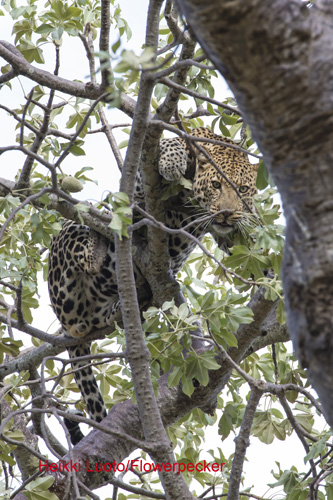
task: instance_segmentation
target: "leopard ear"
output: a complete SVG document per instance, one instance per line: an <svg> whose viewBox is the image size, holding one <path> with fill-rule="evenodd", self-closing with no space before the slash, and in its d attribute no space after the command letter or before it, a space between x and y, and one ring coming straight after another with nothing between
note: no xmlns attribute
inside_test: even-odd
<svg viewBox="0 0 333 500"><path fill-rule="evenodd" d="M197 162L197 170L206 170L211 165L210 163L204 154L200 153L199 153L196 158Z"/></svg>
<svg viewBox="0 0 333 500"><path fill-rule="evenodd" d="M257 172L258 172L259 162L258 163L252 164L251 165L254 171Z"/></svg>
<svg viewBox="0 0 333 500"><path fill-rule="evenodd" d="M205 155L203 153L199 152L197 155L197 158L198 162L202 163L207 161L207 159Z"/></svg>

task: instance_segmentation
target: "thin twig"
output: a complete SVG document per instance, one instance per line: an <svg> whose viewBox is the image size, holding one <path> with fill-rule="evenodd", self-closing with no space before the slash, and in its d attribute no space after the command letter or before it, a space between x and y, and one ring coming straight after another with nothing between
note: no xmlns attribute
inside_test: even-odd
<svg viewBox="0 0 333 500"><path fill-rule="evenodd" d="M208 96L204 96L197 92L191 90L173 81L166 77L164 77L159 80L159 82L165 85L176 90L182 94L188 95L196 99L200 99L228 110L242 117L242 115L239 109L225 104L212 98Z"/></svg>
<svg viewBox="0 0 333 500"><path fill-rule="evenodd" d="M42 474L43 474L43 471L37 471L28 478L11 494L9 498L11 500L15 498L18 493L22 491L26 486L36 478Z"/></svg>
<svg viewBox="0 0 333 500"><path fill-rule="evenodd" d="M260 160L262 156L255 154L244 148L236 144L234 144L217 139L211 139L203 137L198 136L198 137L192 135L184 132L173 126L168 123L162 121L162 120L157 119L153 121L154 125L158 125L162 128L169 131L174 133L184 140L192 141L194 143L199 143L201 142L216 145L225 146L223 147L234 149L247 155L251 156Z"/></svg>
<svg viewBox="0 0 333 500"><path fill-rule="evenodd" d="M204 64L201 63L201 61L205 60L207 56L203 55L196 59L189 59L177 62L168 68L165 69L159 72L154 74L153 77L154 79L159 80L171 74L177 70L186 67L190 67L194 66L205 70L214 70L216 66L211 66Z"/></svg>
<svg viewBox="0 0 333 500"><path fill-rule="evenodd" d="M122 439L135 446L149 453L155 452L159 447L159 443L151 443L137 439L130 435L123 432L119 431L113 427L111 428L97 422L91 419L72 413L70 416L71 420L80 423L85 423L111 436L115 436ZM2 433L7 423L13 418L18 415L23 415L29 413L52 414L55 410L60 417L68 418L68 412L52 408L25 408L13 411L3 419L0 425L0 434L5 441L9 443L24 447L38 458L45 462L46 458L30 446L22 442L12 439ZM50 395L46 394L45 397L53 397ZM26 404L31 404L32 400Z"/></svg>
<svg viewBox="0 0 333 500"><path fill-rule="evenodd" d="M55 94L55 90L51 89L47 104L44 113L42 124L36 135L30 150L37 154L47 134L53 102ZM33 165L33 158L28 155L25 161L17 183L17 189L25 189L29 187L30 183L30 177ZM34 88L30 93L25 107L23 111L20 134L20 146L23 147L23 136L25 119L25 115L30 104L30 101L33 97ZM59 50L59 46L55 45L56 55L56 61L55 65L54 76L58 76L60 63Z"/></svg>
<svg viewBox="0 0 333 500"><path fill-rule="evenodd" d="M33 88L28 95L26 102L24 106L22 116L20 129L20 133L19 142L22 147L23 145L24 129L25 119L27 111L32 99L33 95L35 89Z"/></svg>
<svg viewBox="0 0 333 500"><path fill-rule="evenodd" d="M105 98L107 94L104 94L94 101L85 115L85 116L80 126L72 137L72 138L68 145L58 159L55 164L55 167L59 167L59 166L69 154L72 147L75 141L82 131L86 125L87 122L90 117L91 114L94 110L97 105Z"/></svg>
<svg viewBox="0 0 333 500"><path fill-rule="evenodd" d="M159 499L163 500L167 498L166 497L165 495L160 493L151 491L141 488L136 487L126 483L124 481L117 479L119 478L115 478L111 480L110 479L110 483L126 491L128 491L136 494L137 495L142 495L145 497Z"/></svg>

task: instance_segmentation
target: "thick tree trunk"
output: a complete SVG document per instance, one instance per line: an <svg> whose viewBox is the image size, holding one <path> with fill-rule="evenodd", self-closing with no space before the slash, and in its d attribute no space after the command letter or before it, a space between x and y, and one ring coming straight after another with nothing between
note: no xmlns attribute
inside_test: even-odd
<svg viewBox="0 0 333 500"><path fill-rule="evenodd" d="M333 340L332 333L333 301L333 55L333 1L317 1L310 9L299 0L276 0L269 2L258 0L210 0L178 0L178 4L201 45L226 79L234 93L238 104L264 156L265 162L273 176L282 198L287 223L286 246L283 268L283 278L289 328L298 357L308 370L310 379L319 395L328 421L333 425Z"/></svg>

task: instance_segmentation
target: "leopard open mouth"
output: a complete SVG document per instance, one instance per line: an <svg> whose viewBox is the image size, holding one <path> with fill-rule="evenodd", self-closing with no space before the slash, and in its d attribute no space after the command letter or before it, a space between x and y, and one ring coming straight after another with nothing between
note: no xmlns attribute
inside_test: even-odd
<svg viewBox="0 0 333 500"><path fill-rule="evenodd" d="M213 221L212 225L214 230L216 233L221 234L226 234L230 232L234 229L234 225L229 224L225 221L221 222L215 221Z"/></svg>

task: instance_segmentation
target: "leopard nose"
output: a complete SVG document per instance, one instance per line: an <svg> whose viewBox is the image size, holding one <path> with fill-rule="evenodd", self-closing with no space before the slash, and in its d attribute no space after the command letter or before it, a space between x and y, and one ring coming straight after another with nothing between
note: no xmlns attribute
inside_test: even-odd
<svg viewBox="0 0 333 500"><path fill-rule="evenodd" d="M229 210L225 209L227 210L223 210L222 209L221 214L224 218L225 220L229 219L227 218L233 215L233 211L231 210Z"/></svg>

